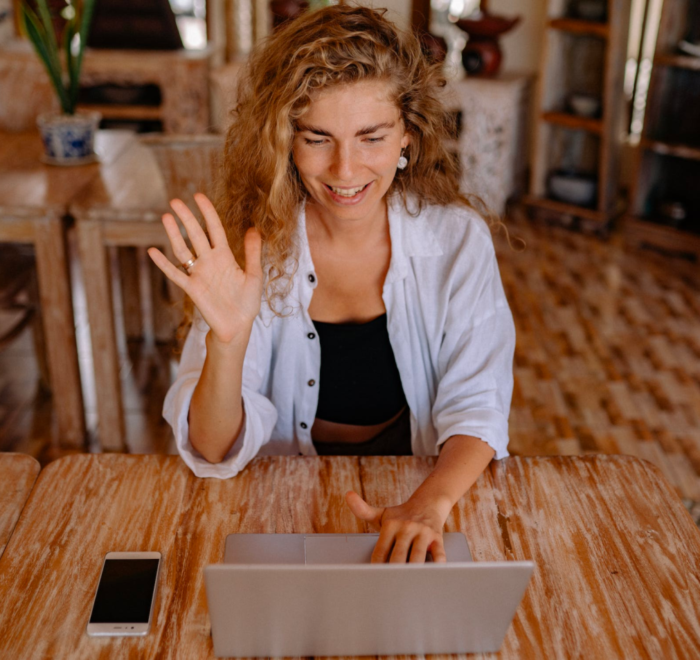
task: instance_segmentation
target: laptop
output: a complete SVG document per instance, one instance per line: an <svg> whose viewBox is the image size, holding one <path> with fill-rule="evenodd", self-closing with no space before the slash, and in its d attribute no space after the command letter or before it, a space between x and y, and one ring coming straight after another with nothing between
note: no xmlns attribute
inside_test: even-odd
<svg viewBox="0 0 700 660"><path fill-rule="evenodd" d="M444 535L447 563L403 564L370 564L370 557L380 534L231 534L226 539L224 563L205 567L205 585L216 657L257 657L455 654L498 651L535 568L530 561L473 562L465 536L458 532Z"/></svg>

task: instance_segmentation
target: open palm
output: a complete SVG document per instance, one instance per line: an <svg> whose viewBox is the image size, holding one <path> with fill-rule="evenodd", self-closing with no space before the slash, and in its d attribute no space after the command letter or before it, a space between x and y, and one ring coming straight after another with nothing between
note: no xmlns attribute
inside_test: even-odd
<svg viewBox="0 0 700 660"><path fill-rule="evenodd" d="M177 199L171 200L171 206L184 226L195 253L188 247L172 214L165 214L162 220L176 258L184 264L191 260L195 260L186 273L179 269L157 248L149 248L148 254L161 271L190 297L211 329L216 339L223 343L229 343L242 331L251 326L260 309L263 283L261 260L262 241L256 229L249 229L244 240L246 263L245 271L238 265L229 246L221 221L213 205L205 195L197 192L195 200L204 217L208 233L208 237L187 205Z"/></svg>

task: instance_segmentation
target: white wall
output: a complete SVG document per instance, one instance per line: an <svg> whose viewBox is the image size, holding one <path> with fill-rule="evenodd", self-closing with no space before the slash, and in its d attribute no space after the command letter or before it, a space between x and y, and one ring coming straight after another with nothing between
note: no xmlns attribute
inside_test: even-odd
<svg viewBox="0 0 700 660"><path fill-rule="evenodd" d="M402 29L409 29L411 25L412 4L411 0L354 0L354 4L375 8L387 8L386 18L394 23Z"/></svg>
<svg viewBox="0 0 700 660"><path fill-rule="evenodd" d="M535 74L538 70L544 40L547 0L490 0L489 9L490 13L511 17L518 15L522 16L521 22L501 39L501 46L504 53L503 72L523 72Z"/></svg>

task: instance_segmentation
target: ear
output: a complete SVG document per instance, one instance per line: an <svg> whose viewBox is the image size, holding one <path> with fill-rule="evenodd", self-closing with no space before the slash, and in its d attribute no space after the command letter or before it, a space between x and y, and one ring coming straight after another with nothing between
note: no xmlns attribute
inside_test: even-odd
<svg viewBox="0 0 700 660"><path fill-rule="evenodd" d="M410 144L411 140L410 136L406 131L403 136L400 145L401 143L401 148L404 149Z"/></svg>

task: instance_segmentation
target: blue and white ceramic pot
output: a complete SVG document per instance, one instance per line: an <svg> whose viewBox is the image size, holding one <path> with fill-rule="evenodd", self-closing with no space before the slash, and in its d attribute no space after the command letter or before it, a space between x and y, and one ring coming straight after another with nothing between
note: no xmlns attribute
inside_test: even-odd
<svg viewBox="0 0 700 660"><path fill-rule="evenodd" d="M54 165L80 165L97 161L95 150L95 137L101 117L99 112L83 112L73 115L46 113L38 116L37 122L41 135L45 151L43 159L46 163Z"/></svg>

